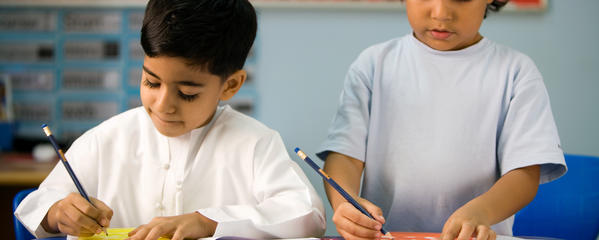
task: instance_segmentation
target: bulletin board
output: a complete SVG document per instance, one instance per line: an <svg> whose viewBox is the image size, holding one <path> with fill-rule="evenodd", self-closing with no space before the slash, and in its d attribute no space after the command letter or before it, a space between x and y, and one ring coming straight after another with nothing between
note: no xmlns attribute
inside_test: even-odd
<svg viewBox="0 0 599 240"><path fill-rule="evenodd" d="M250 0L257 8L313 8L346 9L363 9L386 10L404 9L404 3L400 0ZM547 0L511 0L505 8L508 11L538 11L546 9L547 5Z"/></svg>
<svg viewBox="0 0 599 240"><path fill-rule="evenodd" d="M41 0L39 5L27 0L20 0L10 4L0 3L0 93L0 113L0 121L8 118L10 113L17 127L14 136L24 138L45 138L40 126L44 123L52 127L54 134L58 140L68 141L75 139L85 131L116 114L141 105L139 93L144 53L140 43L140 32L144 11L142 2L134 6L133 1L124 0L125 5L114 5L88 6L79 1L72 1L64 5L52 5L47 1ZM229 104L235 109L254 117L257 94L254 83L257 79L254 73L257 61L253 48L244 68L248 73L248 79L238 94L232 99L221 104ZM93 1L107 4L105 1ZM7 98L9 92L13 98ZM12 105L10 111L5 110Z"/></svg>

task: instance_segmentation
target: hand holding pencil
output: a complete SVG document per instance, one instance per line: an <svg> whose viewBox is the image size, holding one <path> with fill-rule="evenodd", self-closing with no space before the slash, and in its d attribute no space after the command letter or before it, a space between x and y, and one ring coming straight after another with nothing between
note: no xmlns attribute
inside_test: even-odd
<svg viewBox="0 0 599 240"><path fill-rule="evenodd" d="M69 174L79 193L72 193L63 199L51 206L41 224L44 229L49 232L60 232L76 236L87 236L104 232L108 235L104 227L108 227L113 214L113 211L104 203L96 199L89 197L68 162L62 150L58 145L47 125L43 123L42 127L45 133L48 137L65 168Z"/></svg>
<svg viewBox="0 0 599 240"><path fill-rule="evenodd" d="M337 231L344 237L369 238L392 239L394 238L389 232L384 229L382 225L385 221L379 208L365 199L357 198L361 201L359 202L353 197L317 165L302 151L297 147L295 151L299 157L307 163L336 191L347 201L337 205L333 219L333 220L337 226ZM339 212L349 213L344 216L338 217ZM367 209L369 209L374 213L378 213L375 218ZM336 218L341 218L341 220L336 221ZM374 208L378 211L372 211Z"/></svg>

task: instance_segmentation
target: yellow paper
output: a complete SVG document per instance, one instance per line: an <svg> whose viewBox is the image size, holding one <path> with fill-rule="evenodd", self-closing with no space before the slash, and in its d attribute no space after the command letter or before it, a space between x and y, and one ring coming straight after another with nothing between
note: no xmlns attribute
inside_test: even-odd
<svg viewBox="0 0 599 240"><path fill-rule="evenodd" d="M134 229L135 228L109 228L108 230L107 228L108 236L103 232L90 237L86 237L70 238L69 239L90 240L101 240L116 239L114 240L121 239L127 239L128 237L128 233ZM159 240L168 240L168 238L161 237Z"/></svg>

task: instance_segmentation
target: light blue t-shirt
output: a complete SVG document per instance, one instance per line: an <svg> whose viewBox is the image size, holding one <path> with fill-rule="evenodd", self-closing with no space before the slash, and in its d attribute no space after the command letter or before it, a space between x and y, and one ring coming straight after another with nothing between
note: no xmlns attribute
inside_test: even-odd
<svg viewBox="0 0 599 240"><path fill-rule="evenodd" d="M501 176L514 169L541 164L541 184L556 179L567 171L543 78L530 58L523 54L484 38L473 46L457 51L436 51L410 35L375 45L363 51L349 69L340 98L340 104L319 155L324 160L329 151L337 152L365 162L365 168L361 196L381 207L387 222L385 226L389 231L440 232L447 218L457 209L472 199L487 191ZM513 216L491 227L499 234L512 235Z"/></svg>

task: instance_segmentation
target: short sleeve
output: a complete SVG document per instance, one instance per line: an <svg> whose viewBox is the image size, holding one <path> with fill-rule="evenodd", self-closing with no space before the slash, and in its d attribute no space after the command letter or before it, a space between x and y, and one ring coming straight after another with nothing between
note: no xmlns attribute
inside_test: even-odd
<svg viewBox="0 0 599 240"><path fill-rule="evenodd" d="M567 170L557 130L552 113L548 95L542 79L539 74L531 74L535 77L528 79L516 79L506 115L499 136L497 149L498 161L502 175L514 169L534 165L541 165L541 170L540 183L545 183L556 179L563 175Z"/></svg>
<svg viewBox="0 0 599 240"><path fill-rule="evenodd" d="M372 82L365 70L364 65L360 61L366 57L361 57L353 63L345 78L344 86L339 99L338 109L330 126L327 137L316 155L322 160L326 160L326 158L331 151L340 153L365 162L367 137L368 135L368 127L370 115L370 109L372 90Z"/></svg>

